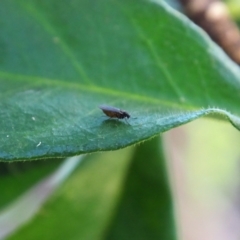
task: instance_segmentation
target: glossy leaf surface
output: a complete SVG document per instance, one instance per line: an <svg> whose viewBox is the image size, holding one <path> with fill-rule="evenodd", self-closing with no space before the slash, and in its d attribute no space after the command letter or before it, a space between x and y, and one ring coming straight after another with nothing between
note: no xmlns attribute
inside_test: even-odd
<svg viewBox="0 0 240 240"><path fill-rule="evenodd" d="M163 1L127 0L120 1L108 0L99 0L93 3L87 0L56 1L38 0L14 1L3 0L0 4L0 20L1 24L0 41L0 97L0 160L33 159L51 157L61 157L102 150L118 149L138 142L207 114L216 113L230 120L239 129L240 71L206 35L187 19L169 8ZM108 119L98 107L102 103L126 110L131 116L128 122Z"/></svg>

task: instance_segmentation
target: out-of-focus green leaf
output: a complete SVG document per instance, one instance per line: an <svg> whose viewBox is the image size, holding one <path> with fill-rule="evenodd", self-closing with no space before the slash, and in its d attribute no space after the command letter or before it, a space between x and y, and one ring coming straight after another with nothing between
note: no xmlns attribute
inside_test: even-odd
<svg viewBox="0 0 240 240"><path fill-rule="evenodd" d="M47 203L40 211L32 221L11 237L9 239L58 239L71 239L92 240L101 239L101 236L111 220L116 203L122 190L124 178L130 162L132 149L128 148L123 150L100 154L89 155L81 165L62 186L50 199Z"/></svg>
<svg viewBox="0 0 240 240"><path fill-rule="evenodd" d="M0 210L0 239L4 239L10 234L11 234L31 219L39 210L49 197L54 191L76 168L82 160L84 156L77 156L66 159L62 165L55 171L50 175L44 178L25 192L23 193L17 198L10 202L7 206ZM19 183L15 181L15 186ZM20 188L22 187L20 184Z"/></svg>
<svg viewBox="0 0 240 240"><path fill-rule="evenodd" d="M114 1L116 0L80 1L35 0L17 1L2 0L0 4L0 21L1 25L0 40L0 127L0 160L36 159L40 158L66 156L95 151L118 149L138 142L207 114L214 113L222 115L239 128L240 71L206 35L187 19L167 6L163 1L131 0ZM98 108L99 104L106 104L125 109L132 116L128 124L124 121L108 120Z"/></svg>
<svg viewBox="0 0 240 240"><path fill-rule="evenodd" d="M234 19L239 21L240 19L240 2L237 0L229 0L225 1L231 15Z"/></svg>
<svg viewBox="0 0 240 240"><path fill-rule="evenodd" d="M52 197L32 221L17 232L8 239L60 239L71 239L92 240L109 239L114 240L121 239L150 239L154 240L162 239L171 240L175 239L174 234L174 227L171 201L163 164L163 157L158 139L148 141L136 148L133 155L132 148L108 153L91 155L87 161L83 162L81 166Z"/></svg>
<svg viewBox="0 0 240 240"><path fill-rule="evenodd" d="M143 240L149 239L156 240L162 239L171 240L175 239L175 233L173 217L173 208L170 196L169 189L165 172L164 159L159 138L155 138L137 147L126 177L123 192L116 209L116 213L108 229L105 239L112 240L132 239Z"/></svg>
<svg viewBox="0 0 240 240"><path fill-rule="evenodd" d="M18 197L35 183L40 180L45 176L51 173L55 169L59 166L62 160L58 159L54 159L51 161L40 161L42 162L37 161L24 163L17 162L9 164L10 163L0 163L0 168L1 170L6 167L8 168L6 175L2 173L0 176L0 190L1 194L0 201L0 212L2 207L7 205Z"/></svg>

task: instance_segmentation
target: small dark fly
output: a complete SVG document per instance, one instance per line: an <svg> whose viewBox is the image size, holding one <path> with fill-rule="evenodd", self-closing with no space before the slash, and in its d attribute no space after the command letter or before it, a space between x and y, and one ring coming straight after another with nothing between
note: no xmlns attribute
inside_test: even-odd
<svg viewBox="0 0 240 240"><path fill-rule="evenodd" d="M130 118L130 116L126 111L110 106L104 105L102 105L98 107L109 117L112 118L124 119L125 118Z"/></svg>

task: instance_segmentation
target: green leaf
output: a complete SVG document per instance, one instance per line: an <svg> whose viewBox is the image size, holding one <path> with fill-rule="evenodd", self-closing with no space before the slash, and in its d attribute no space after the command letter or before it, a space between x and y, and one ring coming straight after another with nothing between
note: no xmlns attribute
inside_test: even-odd
<svg viewBox="0 0 240 240"><path fill-rule="evenodd" d="M131 161L132 148L127 148L122 150L98 154L88 155L81 165L51 197L34 218L26 224L9 239L26 239L30 238L39 239L70 239L93 240L101 239L104 231L112 219L116 203L121 193L126 172ZM47 232L42 230L47 228Z"/></svg>
<svg viewBox="0 0 240 240"><path fill-rule="evenodd" d="M175 239L174 234L174 227L171 201L163 163L163 156L160 148L159 137L149 141L134 149L134 154L132 148L101 154L93 154L84 161L81 166L52 197L31 222L27 224L13 235L10 239L27 239L31 238L36 239L70 239L93 240L109 239L114 240L121 239L150 239L154 240L162 239L171 240ZM44 232L43 229L49 229Z"/></svg>
<svg viewBox="0 0 240 240"><path fill-rule="evenodd" d="M1 162L0 165L1 172L0 177L1 186L0 189L1 193L0 204L0 208L8 204L15 199L27 189L31 187L34 183L38 181L58 167L62 160L58 159L53 159L47 162L45 161L20 162L16 162L9 164L10 163ZM5 174L1 171L5 170L6 172Z"/></svg>
<svg viewBox="0 0 240 240"><path fill-rule="evenodd" d="M176 239L173 216L173 209L165 170L163 153L161 147L160 137L158 137L144 143L136 148L125 180L124 189L119 201L114 218L110 224L109 230L106 234L106 239L112 240L133 239L144 240L148 239L157 240L161 239L170 240Z"/></svg>
<svg viewBox="0 0 240 240"><path fill-rule="evenodd" d="M49 197L52 193L72 172L82 160L84 156L76 156L65 160L63 164L55 171L50 176L46 177L33 186L27 191L19 196L8 204L5 208L1 209L0 214L0 238L4 239L10 234L11 234L18 228L24 224L29 221ZM32 183L33 177L31 179L29 174L25 174L18 182L18 186L22 191L23 185L21 179L27 180ZM13 191L16 195L16 191L14 187L7 189ZM39 179L39 173L42 171L38 171L37 175ZM12 187L9 183L7 187ZM5 199L6 195L2 198ZM16 186L16 179L15 184ZM26 188L26 182L25 185Z"/></svg>
<svg viewBox="0 0 240 240"><path fill-rule="evenodd" d="M138 142L207 114L215 113L229 119L239 129L240 71L206 35L187 19L170 8L162 1L157 2L142 0L99 0L93 3L87 0L77 1L38 0L15 1L2 0L0 6L0 20L1 24L0 41L0 92L1 96L0 109L0 160L33 159L51 157L60 157L101 150L118 149ZM98 108L99 104L107 104L126 110L131 116L128 123L123 120L108 120Z"/></svg>

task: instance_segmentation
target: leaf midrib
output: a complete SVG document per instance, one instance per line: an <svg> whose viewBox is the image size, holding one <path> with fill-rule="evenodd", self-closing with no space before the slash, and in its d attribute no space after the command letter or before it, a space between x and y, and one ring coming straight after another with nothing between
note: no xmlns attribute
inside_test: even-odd
<svg viewBox="0 0 240 240"><path fill-rule="evenodd" d="M0 77L2 77L9 80L21 81L30 82L35 85L40 85L44 84L50 86L55 86L60 87L60 83L64 88L74 89L78 89L86 92L97 93L101 93L106 95L115 96L121 97L125 99L133 100L146 103L156 104L160 104L168 107L181 109L184 110L196 110L200 108L202 108L202 106L198 106L190 104L180 104L176 102L173 102L162 99L158 99L150 97L139 95L134 93L119 91L115 90L117 89L108 88L104 88L94 85L96 84L85 85L73 82L66 82L62 80L39 77L33 76L19 75L6 72L1 72L0 70Z"/></svg>

